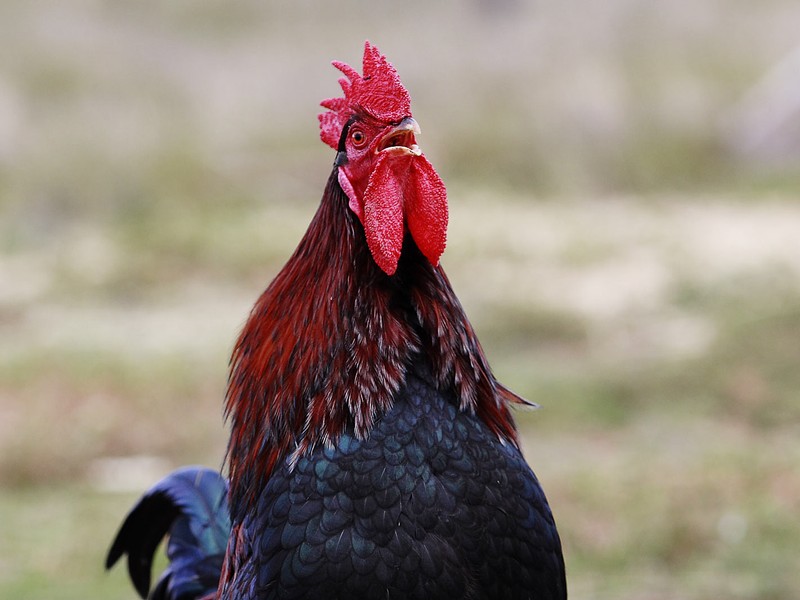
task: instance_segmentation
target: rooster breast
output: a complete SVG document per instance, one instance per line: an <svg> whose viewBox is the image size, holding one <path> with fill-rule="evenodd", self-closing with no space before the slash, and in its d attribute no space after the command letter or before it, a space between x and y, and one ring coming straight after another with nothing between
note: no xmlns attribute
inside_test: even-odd
<svg viewBox="0 0 800 600"><path fill-rule="evenodd" d="M566 597L560 544L551 512L536 478L516 447L501 442L477 417L459 411L454 394L439 392L426 366L418 358L390 411L380 419L367 439L361 441L345 433L333 447L318 448L300 459L292 470L286 467L275 470L254 511L241 523L252 561L247 570L251 581L235 581L231 587L264 598L452 599L515 598L558 599Z"/></svg>

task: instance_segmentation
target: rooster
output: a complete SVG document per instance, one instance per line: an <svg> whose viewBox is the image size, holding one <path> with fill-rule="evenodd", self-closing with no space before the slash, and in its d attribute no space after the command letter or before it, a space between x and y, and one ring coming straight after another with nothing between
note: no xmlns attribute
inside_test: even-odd
<svg viewBox="0 0 800 600"><path fill-rule="evenodd" d="M409 95L392 64L369 41L365 44L362 73L341 62L332 63L341 73L343 96L322 101L321 139L337 152L319 209L292 257L257 301L233 350L226 402L231 431L227 455L228 481L200 469L169 476L148 492L126 519L109 553L107 568L127 552L131 577L143 598L148 591L152 555L159 539L168 533L171 564L150 598L289 599L506 599L560 600L566 598L565 569L558 532L542 488L521 453L510 405L529 404L495 380L480 344L439 262L445 247L448 212L446 187L416 142L421 129L411 115ZM206 486L192 483L202 475ZM218 498L227 489L227 504Z"/></svg>

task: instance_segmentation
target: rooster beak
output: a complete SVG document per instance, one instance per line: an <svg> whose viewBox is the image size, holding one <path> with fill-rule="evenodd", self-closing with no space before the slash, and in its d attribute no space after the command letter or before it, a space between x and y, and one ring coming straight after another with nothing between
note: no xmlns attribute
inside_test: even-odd
<svg viewBox="0 0 800 600"><path fill-rule="evenodd" d="M421 134L421 130L416 120L412 117L407 117L401 121L395 129L395 131L410 131L417 135Z"/></svg>
<svg viewBox="0 0 800 600"><path fill-rule="evenodd" d="M404 154L412 154L418 156L422 154L420 149L416 142L416 135L422 133L418 124L412 117L406 117L396 126L391 129L382 137L377 149L378 152L388 152Z"/></svg>

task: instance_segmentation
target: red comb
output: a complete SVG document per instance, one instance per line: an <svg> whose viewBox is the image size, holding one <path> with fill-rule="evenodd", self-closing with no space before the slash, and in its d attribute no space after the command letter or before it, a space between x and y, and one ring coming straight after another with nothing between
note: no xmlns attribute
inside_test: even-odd
<svg viewBox="0 0 800 600"><path fill-rule="evenodd" d="M332 64L346 76L339 79L345 97L325 99L320 105L331 111L319 114L321 140L337 150L342 131L350 117L357 112L365 113L381 121L394 124L411 115L409 94L401 82L396 70L378 50L367 41L364 48L363 65L363 76L347 64L333 60Z"/></svg>

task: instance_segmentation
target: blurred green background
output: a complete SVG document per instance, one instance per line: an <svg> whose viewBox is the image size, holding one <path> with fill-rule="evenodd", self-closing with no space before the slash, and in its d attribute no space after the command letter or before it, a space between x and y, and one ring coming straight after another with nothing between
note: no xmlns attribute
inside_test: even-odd
<svg viewBox="0 0 800 600"><path fill-rule="evenodd" d="M449 186L452 220L444 263L500 379L544 408L518 415L527 456L546 487L564 542L572 599L792 599L800 597L800 8L796 0L547 1L267 2L87 0L4 0L0 6L0 428L0 596L6 598L134 598L123 568L103 573L104 554L122 517L139 493L173 467L191 462L220 466L226 438L221 409L230 347L254 300L287 258L316 208L334 156L317 138L318 101L339 94L332 58L358 64L367 37L390 57L410 91L424 149Z"/></svg>

